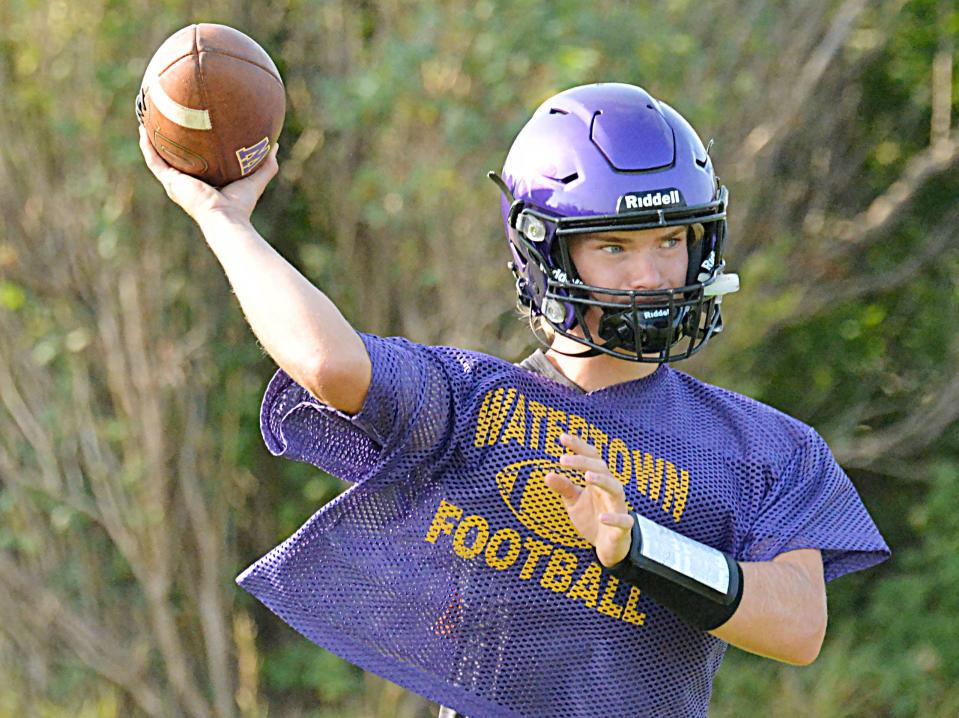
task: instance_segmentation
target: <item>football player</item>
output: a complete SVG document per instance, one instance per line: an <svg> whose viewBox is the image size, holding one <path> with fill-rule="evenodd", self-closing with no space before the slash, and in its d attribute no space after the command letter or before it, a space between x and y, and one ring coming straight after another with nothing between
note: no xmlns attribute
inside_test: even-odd
<svg viewBox="0 0 959 718"><path fill-rule="evenodd" d="M517 366L482 353L357 333L326 296L273 250L249 223L252 208L277 169L275 150L261 171L217 191L166 166L143 138L140 142L148 165L177 203L193 216L220 261L257 337L280 367L264 395L260 426L271 453L314 464L355 485L319 511L294 535L244 572L237 581L308 638L365 668L449 706L440 715L501 716L705 716L716 671L728 644L786 663L808 665L820 652L826 627L826 581L882 561L890 552L848 479L814 429L763 404L695 379L670 365L699 351L722 330L721 302L739 283L725 268L727 192L716 176L707 149L682 115L637 86L609 83L570 88L543 103L517 137L497 182L519 303L546 344Z"/></svg>

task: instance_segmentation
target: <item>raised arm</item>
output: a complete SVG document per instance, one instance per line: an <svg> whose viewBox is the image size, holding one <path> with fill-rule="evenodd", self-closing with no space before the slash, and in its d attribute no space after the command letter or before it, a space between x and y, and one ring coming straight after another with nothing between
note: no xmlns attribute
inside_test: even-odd
<svg viewBox="0 0 959 718"><path fill-rule="evenodd" d="M371 363L363 342L330 299L312 284L256 231L250 220L253 209L268 183L278 172L275 147L262 167L248 176L218 190L169 166L155 151L140 127L140 146L148 167L161 183L169 196L197 222L208 244L221 264L255 335L279 367L320 401L347 413L356 413L361 408L370 384Z"/></svg>

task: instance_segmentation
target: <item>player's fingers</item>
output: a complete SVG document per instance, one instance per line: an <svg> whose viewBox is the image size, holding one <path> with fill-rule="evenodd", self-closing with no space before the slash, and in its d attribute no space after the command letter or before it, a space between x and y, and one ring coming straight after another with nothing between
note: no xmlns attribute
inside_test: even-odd
<svg viewBox="0 0 959 718"><path fill-rule="evenodd" d="M544 478L546 485L562 497L574 503L583 491L583 489L575 485L567 478L555 472L548 472Z"/></svg>
<svg viewBox="0 0 959 718"><path fill-rule="evenodd" d="M168 164L159 154L150 142L145 128L139 126L141 150L149 170L162 185L168 197L181 207L192 217L196 218L197 207L215 200L216 190L201 180L185 174Z"/></svg>
<svg viewBox="0 0 959 718"><path fill-rule="evenodd" d="M262 166L253 174L262 174L262 176L267 178L267 182L277 174L279 168L277 158L277 153L280 145L276 142L267 157L264 161Z"/></svg>
<svg viewBox="0 0 959 718"><path fill-rule="evenodd" d="M162 158L150 142L145 128L141 124L139 128L140 140L139 144L146 163L150 171L163 186L169 197L174 198L175 194L173 184L180 173Z"/></svg>
<svg viewBox="0 0 959 718"><path fill-rule="evenodd" d="M252 212L253 207L262 195L269 183L278 172L278 164L276 160L277 144L260 166L250 174L223 187L220 191L229 198L234 199L245 205L250 204L249 211Z"/></svg>
<svg viewBox="0 0 959 718"><path fill-rule="evenodd" d="M577 454L564 454L560 459L560 463L564 466L581 471L592 471L597 473L604 472L608 472L608 468L601 458L585 456Z"/></svg>
<svg viewBox="0 0 959 718"><path fill-rule="evenodd" d="M615 479L607 473L595 473L591 471L587 471L585 475L587 484L598 488L608 495L619 501L625 502L625 494L622 485Z"/></svg>
<svg viewBox="0 0 959 718"><path fill-rule="evenodd" d="M146 129L141 125L139 128L139 144L141 152L148 167L157 179L160 179L160 175L166 164L158 154L150 142L147 135Z"/></svg>
<svg viewBox="0 0 959 718"><path fill-rule="evenodd" d="M275 177L279 169L277 158L277 153L280 145L276 143L264 163L264 165L256 174L262 174L261 181L260 192L262 192L270 181Z"/></svg>
<svg viewBox="0 0 959 718"><path fill-rule="evenodd" d="M600 455L594 446L580 437L570 434L564 433L560 435L560 442L566 447L578 454L598 458Z"/></svg>

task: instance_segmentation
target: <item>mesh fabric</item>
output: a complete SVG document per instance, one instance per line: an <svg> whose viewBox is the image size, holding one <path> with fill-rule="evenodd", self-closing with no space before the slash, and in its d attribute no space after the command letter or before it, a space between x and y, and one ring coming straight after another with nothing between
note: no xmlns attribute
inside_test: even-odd
<svg viewBox="0 0 959 718"><path fill-rule="evenodd" d="M562 504L542 482L547 470L561 471L583 486L582 478L559 465L561 431L582 435L597 447L624 488L629 506L650 519L746 561L769 560L781 552L801 548L821 548L827 580L880 562L889 552L851 483L813 429L767 406L661 365L650 377L584 394L496 358L448 347L426 347L401 339L362 335L373 364L372 383L363 409L351 418L324 406L279 370L270 383L261 410L261 431L272 454L313 464L354 484L311 517L295 534L244 572L237 581L305 637L358 665L473 718L584 718L588 716L704 716L726 643L679 620L672 613L605 572L570 523Z"/></svg>

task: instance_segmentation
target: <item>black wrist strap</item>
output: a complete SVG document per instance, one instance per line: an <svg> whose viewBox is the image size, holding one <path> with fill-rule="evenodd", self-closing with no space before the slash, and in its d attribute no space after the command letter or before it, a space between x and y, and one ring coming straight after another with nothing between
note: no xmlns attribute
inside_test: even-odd
<svg viewBox="0 0 959 718"><path fill-rule="evenodd" d="M742 595L743 583L741 566L730 555L716 550L652 523L634 512L630 551L620 563L607 570L620 580L636 587L688 623L702 630L710 631L724 624L737 611ZM661 543L670 542L669 547L651 545L657 540Z"/></svg>

